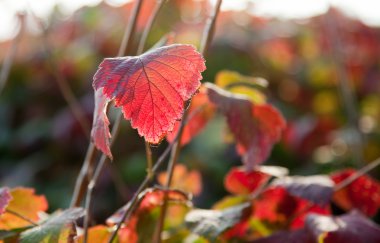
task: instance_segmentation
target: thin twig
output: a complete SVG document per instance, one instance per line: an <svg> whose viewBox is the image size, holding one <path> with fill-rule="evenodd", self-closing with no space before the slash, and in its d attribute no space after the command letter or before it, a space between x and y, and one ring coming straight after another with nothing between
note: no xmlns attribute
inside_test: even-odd
<svg viewBox="0 0 380 243"><path fill-rule="evenodd" d="M84 134L89 140L90 136L90 125L81 106L80 102L79 102L70 86L68 81L59 69L59 65L56 59L51 50L52 49L50 45L48 34L48 30L40 19L30 10L32 15L36 21L38 25L42 31L43 47L45 51L47 64L54 79L56 81L64 99L68 105L71 111L75 118L79 123Z"/></svg>
<svg viewBox="0 0 380 243"><path fill-rule="evenodd" d="M12 210L8 209L4 210L8 213L9 213L29 223L33 225L34 226L38 226L38 224L32 220Z"/></svg>
<svg viewBox="0 0 380 243"><path fill-rule="evenodd" d="M153 17L149 19L143 32L138 46L137 51L138 55L143 53L144 49L145 49L146 41L150 32L150 31L158 16L158 14L164 5L164 3L168 0L157 0L157 2L153 11L152 10Z"/></svg>
<svg viewBox="0 0 380 243"><path fill-rule="evenodd" d="M88 173L94 165L94 161L93 158L96 152L94 144L91 141L87 150L86 156L80 172L77 178L75 187L70 207L78 207L83 198L85 190L87 186L88 181L86 178L88 175ZM132 41L134 37L138 14L140 11L143 0L138 0L134 7L129 21L124 32L121 44L119 48L117 56L122 56L131 49ZM116 124L120 124L122 117L120 110L116 119L114 127L115 129ZM112 144L116 137L111 137L111 144ZM118 126L115 131L119 129Z"/></svg>
<svg viewBox="0 0 380 243"><path fill-rule="evenodd" d="M153 178L153 174L152 169L153 165L152 158L152 152L150 146L150 144L149 143L145 141L145 148L147 160L147 176L151 179Z"/></svg>
<svg viewBox="0 0 380 243"><path fill-rule="evenodd" d="M215 30L215 25L220 9L223 0L218 0L215 6L214 10L207 20L205 28L203 34L200 48L200 52L204 55L208 49L213 37ZM176 162L180 151L180 145L184 127L183 124L186 119L188 111L185 111L178 134L179 139L178 137L177 141L173 141L174 144L173 147L167 170L167 175L166 188L169 189L172 180L174 168ZM153 242L157 243L161 243L161 233L163 228L167 210L168 204L168 195L166 192L164 195L164 201L162 206L160 215L153 239Z"/></svg>
<svg viewBox="0 0 380 243"><path fill-rule="evenodd" d="M370 171L380 165L380 157L375 160L371 162L342 181L334 186L333 190L335 192L340 190L354 182L357 179ZM289 219L287 225L289 225L297 218L301 215L309 210L314 204L310 201L305 208L293 216Z"/></svg>
<svg viewBox="0 0 380 243"><path fill-rule="evenodd" d="M343 188L347 186L363 175L367 173L371 170L375 168L380 165L380 158L377 158L377 159L371 162L354 173L341 182L334 186L334 191L338 191Z"/></svg>
<svg viewBox="0 0 380 243"><path fill-rule="evenodd" d="M117 225L115 230L109 239L109 243L113 242L113 241L116 236L118 231L121 227L123 223L124 222L128 221L130 217L134 211L138 203L138 199L140 194L146 187L150 181L149 177L147 176L146 176L143 181L140 185L138 189L137 189L129 203L129 206L125 211L123 215ZM178 134L177 134L172 143L170 143L167 147L154 164L152 171L154 175L155 174L161 166L169 154L172 149L174 145L174 142L179 138ZM186 122L184 122L184 123L180 125L186 125ZM181 126L180 129L182 129Z"/></svg>
<svg viewBox="0 0 380 243"><path fill-rule="evenodd" d="M20 28L18 33L12 42L12 45L8 54L4 60L1 70L0 75L0 94L1 94L4 88L6 83L8 80L8 78L13 61L17 52L18 46L23 35L25 28L25 16L22 12L18 16L19 24Z"/></svg>

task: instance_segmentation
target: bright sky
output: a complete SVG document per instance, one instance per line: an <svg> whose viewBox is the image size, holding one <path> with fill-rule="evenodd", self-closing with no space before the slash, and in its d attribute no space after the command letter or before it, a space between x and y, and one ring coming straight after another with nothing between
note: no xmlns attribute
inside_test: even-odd
<svg viewBox="0 0 380 243"><path fill-rule="evenodd" d="M360 19L367 24L375 26L380 26L380 0L223 0L222 9L244 9L250 3L254 3L252 10L254 14L261 16L284 18L304 18L324 13L330 5L337 6L349 15L356 17ZM15 13L22 11L28 8L32 10L36 15L43 18L47 16L53 7L57 4L61 5L64 12L68 14L85 5L97 5L102 0L0 0L0 41L12 38L17 32L17 23ZM109 3L115 5L120 5L131 0L105 0Z"/></svg>

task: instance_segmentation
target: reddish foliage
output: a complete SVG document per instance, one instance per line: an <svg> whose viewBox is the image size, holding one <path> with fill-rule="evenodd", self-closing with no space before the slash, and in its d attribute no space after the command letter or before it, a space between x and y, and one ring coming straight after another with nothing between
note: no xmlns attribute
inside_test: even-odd
<svg viewBox="0 0 380 243"><path fill-rule="evenodd" d="M306 223L307 227L313 234L315 238L318 242L331 243L356 243L360 242L365 243L374 242L380 242L380 227L361 214L355 211L338 217L330 216L325 216L316 214L312 214L307 217Z"/></svg>
<svg viewBox="0 0 380 243"><path fill-rule="evenodd" d="M112 159L112 154L110 148L110 141L111 135L109 129L109 121L106 112L108 103L108 99L103 95L103 89L98 89L95 93L95 103L93 123L91 133L91 137L95 146L105 154Z"/></svg>
<svg viewBox="0 0 380 243"><path fill-rule="evenodd" d="M141 201L137 210L135 210L135 215L149 211L158 206L161 206L166 193L169 201L175 202L179 202L186 203L189 199L189 195L177 190L169 190L165 191L160 189L148 189L139 195L144 198ZM121 219L125 211L129 206L129 204L127 204L121 208L115 213L106 220L107 224L112 225L117 224Z"/></svg>
<svg viewBox="0 0 380 243"><path fill-rule="evenodd" d="M99 66L98 70L94 76L94 80L93 85L96 90L103 88L103 92L106 97L110 99L114 99L117 107L121 106L125 119L130 120L133 128L137 128L140 136L144 136L146 141L150 143L157 144L165 136L168 131L172 131L176 120L181 119L184 108L184 102L192 97L199 87L200 81L202 77L200 73L206 69L202 56L190 45L175 44L173 45L162 47L149 51L139 56L133 57L105 58Z"/></svg>
<svg viewBox="0 0 380 243"><path fill-rule="evenodd" d="M8 188L4 187L5 188L0 188L0 215L5 212L5 208L8 206L9 202L12 198Z"/></svg>
<svg viewBox="0 0 380 243"><path fill-rule="evenodd" d="M199 93L195 95L192 99L188 112L188 119L187 123L184 127L181 139L181 146L188 144L193 138L199 134L213 116L215 111L214 105L209 101L207 96L206 91L202 86ZM180 126L180 122L178 120L175 125L172 133L168 133L167 138L168 141L171 142L174 140L178 132Z"/></svg>
<svg viewBox="0 0 380 243"><path fill-rule="evenodd" d="M277 225L280 225L285 228L290 227L291 229L295 229L302 228L304 224L305 217L308 213L312 212L316 212L322 214L329 214L330 210L326 207L320 207L316 205L310 206L308 201L291 195L283 188L272 188L265 191L259 198L254 201L254 211L253 216L261 220L264 220Z"/></svg>
<svg viewBox="0 0 380 243"><path fill-rule="evenodd" d="M224 90L223 90L212 84L207 84L209 99L225 114L230 129L236 138L238 151L243 157L243 161L249 170L253 169L253 166L264 162L268 157L274 143L276 143L279 139L282 131L285 127L286 123L279 111L270 105L267 104L254 106L252 102L243 96L233 94Z"/></svg>
<svg viewBox="0 0 380 243"><path fill-rule="evenodd" d="M365 214L369 216L375 215L378 210L380 206L380 183L376 180L366 175L362 175L350 184L342 189L334 193L333 199L335 203L336 203L345 210L349 210L355 208L359 210ZM356 172L352 169L348 169L334 174L331 177L336 184L337 184L344 180Z"/></svg>
<svg viewBox="0 0 380 243"><path fill-rule="evenodd" d="M233 194L249 194L253 192L261 185L267 181L270 177L270 175L255 170L251 171L247 171L243 168L236 167L231 169L228 173L225 178L224 183L226 190Z"/></svg>

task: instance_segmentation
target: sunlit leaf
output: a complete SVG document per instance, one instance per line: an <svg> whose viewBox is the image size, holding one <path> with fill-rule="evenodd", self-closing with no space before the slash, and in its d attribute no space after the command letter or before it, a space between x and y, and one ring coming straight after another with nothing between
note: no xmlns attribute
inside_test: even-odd
<svg viewBox="0 0 380 243"><path fill-rule="evenodd" d="M313 233L315 238L318 242L329 243L356 243L360 242L365 243L376 242L380 242L380 227L360 213L355 211L346 214L341 216L336 217L332 216L327 216L315 214L311 214L307 217L306 224L308 229Z"/></svg>
<svg viewBox="0 0 380 243"><path fill-rule="evenodd" d="M250 203L246 203L238 205L223 210L211 210L195 209L191 211L187 214L185 219L187 227L194 233L198 235L202 236L208 239L213 240L226 230L234 225L241 220L246 212L244 211L250 208Z"/></svg>
<svg viewBox="0 0 380 243"><path fill-rule="evenodd" d="M114 99L116 107L121 107L125 118L131 121L132 128L137 128L140 136L144 136L146 141L150 143L157 144L165 136L168 131L172 131L176 120L181 119L184 109L184 102L191 98L200 86L201 72L205 70L204 58L190 45L175 44L155 49L135 57L106 58L99 66L98 70L94 76L94 80L93 85L96 90L103 88L104 95L109 99Z"/></svg>
<svg viewBox="0 0 380 243"><path fill-rule="evenodd" d="M8 210L14 212L28 219L33 221L38 222L39 219L38 212L47 210L48 206L45 196L41 195L35 195L35 190L31 188L25 188L20 187L9 190L12 198L9 203L5 210ZM19 217L9 212L4 212L0 217L0 229L5 229L7 230L17 228L26 227L32 224L26 220Z"/></svg>
<svg viewBox="0 0 380 243"><path fill-rule="evenodd" d="M188 203L190 199L190 195L187 194L178 190L164 190L156 188L148 188L139 195L141 200L137 209L134 213L138 215L141 212L148 211L153 209L158 206L162 205L166 193L169 202L178 203ZM108 225L112 225L117 224L121 220L122 216L126 210L130 207L130 204L128 203L111 216L106 221Z"/></svg>
<svg viewBox="0 0 380 243"><path fill-rule="evenodd" d="M95 93L95 103L93 123L91 133L91 137L96 147L109 157L112 159L112 154L110 148L110 141L111 135L109 129L109 125L110 123L106 114L107 108L109 101L103 94L102 89L98 89Z"/></svg>
<svg viewBox="0 0 380 243"><path fill-rule="evenodd" d="M73 232L73 224L75 220L83 216L84 216L84 210L81 208L71 208L57 213L52 215L51 217L41 224L28 230L21 233L21 243L32 243L39 242L43 243L56 242L62 243L70 241L75 236L75 232Z"/></svg>
<svg viewBox="0 0 380 243"><path fill-rule="evenodd" d="M187 144L196 136L200 133L207 124L210 119L214 116L215 107L208 99L205 88L201 85L200 91L192 98L190 106L187 112L188 113L187 122L183 129L181 140L181 144L182 146ZM173 132L167 134L167 139L170 143L174 140L177 135L181 122L177 121L174 127Z"/></svg>
<svg viewBox="0 0 380 243"><path fill-rule="evenodd" d="M310 202L306 200L292 195L286 191L286 189L279 187L274 188L270 188L265 191L253 202L254 208L253 217L263 220L271 224L283 227L284 229L289 228L295 229L302 228L304 225L305 216L309 213L312 212L323 214L328 214L331 212L327 206L323 207L316 205L310 205Z"/></svg>
<svg viewBox="0 0 380 243"><path fill-rule="evenodd" d="M256 170L248 171L241 167L233 167L228 173L225 178L224 183L226 190L233 194L249 194L253 192L258 188L264 183L266 183L271 176Z"/></svg>
<svg viewBox="0 0 380 243"><path fill-rule="evenodd" d="M242 96L230 93L212 84L208 83L206 85L209 98L226 117L230 129L234 135L237 142L237 147L238 151L243 157L243 161L248 170L252 170L254 166L263 163L269 155L273 145L275 143L280 139L281 133L285 126L285 121L280 112L270 105L255 105L249 100Z"/></svg>
<svg viewBox="0 0 380 243"><path fill-rule="evenodd" d="M325 206L330 200L332 196L334 183L328 176L320 175L316 175L312 176L290 176L277 179L273 182L273 186L277 186L284 187L291 194L308 200L314 203L321 204L319 205Z"/></svg>
<svg viewBox="0 0 380 243"><path fill-rule="evenodd" d="M200 172L196 170L189 170L182 164L176 164L176 166L174 167L172 179L171 186L172 189L176 189L190 193L194 195L198 195L201 193L202 187L202 180ZM161 185L165 185L166 184L167 176L166 172L163 172L158 175L157 179L158 181Z"/></svg>
<svg viewBox="0 0 380 243"><path fill-rule="evenodd" d="M266 98L265 94L260 90L268 86L268 81L262 78L247 76L242 75L237 72L226 70L224 70L217 73L215 81L216 85L233 93L245 95L253 102L256 104L263 104L266 102Z"/></svg>
<svg viewBox="0 0 380 243"><path fill-rule="evenodd" d="M376 214L380 207L380 183L376 180L366 175L362 175L354 181L345 187L338 191L334 193L333 198L334 202L344 209L349 210L355 208L359 210L368 216L372 216ZM332 180L337 184L341 182L356 172L354 171L356 170L348 169L336 173L331 176Z"/></svg>

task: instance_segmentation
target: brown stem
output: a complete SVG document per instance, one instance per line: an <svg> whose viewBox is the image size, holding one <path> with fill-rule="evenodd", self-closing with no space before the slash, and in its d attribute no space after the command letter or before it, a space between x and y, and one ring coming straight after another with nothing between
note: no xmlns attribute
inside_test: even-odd
<svg viewBox="0 0 380 243"><path fill-rule="evenodd" d="M380 165L380 158L377 158L377 159L371 162L357 171L347 178L334 186L333 191L334 189L334 192L338 191L351 184L352 183L361 176L367 173L373 169ZM314 204L310 202L309 203L305 208L295 215L291 217L288 221L287 225L289 225L298 217L309 210Z"/></svg>
<svg viewBox="0 0 380 243"><path fill-rule="evenodd" d="M220 9L223 0L218 0L215 7L213 13L208 17L206 25L203 34L200 48L200 52L204 55L208 49L213 37L215 30L215 25ZM174 167L180 152L180 144L183 132L183 124L186 119L187 115L187 111L185 111L183 118L181 122L181 126L178 132L178 137L177 141L173 141L174 144L167 170L167 175L166 188L169 189L173 175ZM161 233L163 228L167 210L168 204L168 196L166 192L164 195L164 201L162 206L160 215L153 239L153 242L157 243L161 243Z"/></svg>
<svg viewBox="0 0 380 243"><path fill-rule="evenodd" d="M93 158L96 152L94 144L91 141L87 150L86 157L85 159L78 177L77 178L75 187L70 207L78 207L83 198L88 182L86 179L88 173L94 165L95 160L94 162ZM138 13L140 12L141 7L143 0L138 0L134 7L129 21L124 32L121 44L119 48L117 56L122 56L125 52L130 50L132 41L134 37ZM121 118L122 120L121 112L119 112L118 117L114 123L120 123ZM111 144L113 143L114 137L111 137Z"/></svg>
<svg viewBox="0 0 380 243"><path fill-rule="evenodd" d="M149 143L145 141L145 146L147 161L147 175L150 179L150 181L153 177L152 166L153 168L152 156L152 152L150 146L150 144Z"/></svg>
<svg viewBox="0 0 380 243"><path fill-rule="evenodd" d="M38 226L38 224L32 220L12 210L8 209L6 209L6 212L11 214L31 224L34 226Z"/></svg>
<svg viewBox="0 0 380 243"><path fill-rule="evenodd" d="M137 49L137 53L139 54L143 53L144 49L145 49L146 41L147 39L154 22L156 21L158 14L164 5L164 2L165 4L166 0L157 0L157 2L153 11L152 10L152 15L153 17L149 19L147 24L142 35Z"/></svg>
<svg viewBox="0 0 380 243"><path fill-rule="evenodd" d="M120 228L123 223L124 222L128 221L130 217L134 211L138 203L138 199L141 192L145 189L148 184L150 180L148 176L146 176L143 181L140 185L138 189L137 189L129 203L129 206L125 211L117 225L115 230L109 239L109 243L113 242ZM152 171L154 175L155 174L161 166L172 149L175 143L179 137L179 134L177 134L172 143L170 143L163 153L160 156L154 164ZM188 122L186 121L181 124L180 130L184 128L181 128Z"/></svg>
<svg viewBox="0 0 380 243"><path fill-rule="evenodd" d="M8 79L9 73L14 59L17 52L18 46L24 32L25 26L25 15L23 14L18 14L19 24L20 28L18 33L16 37L13 39L11 48L7 56L4 60L1 70L0 75L0 95L3 90Z"/></svg>
<svg viewBox="0 0 380 243"><path fill-rule="evenodd" d="M380 158L377 158L377 159L371 162L354 173L341 182L334 186L334 191L337 191L347 186L353 182L361 176L367 173L371 170L375 168L380 165Z"/></svg>

